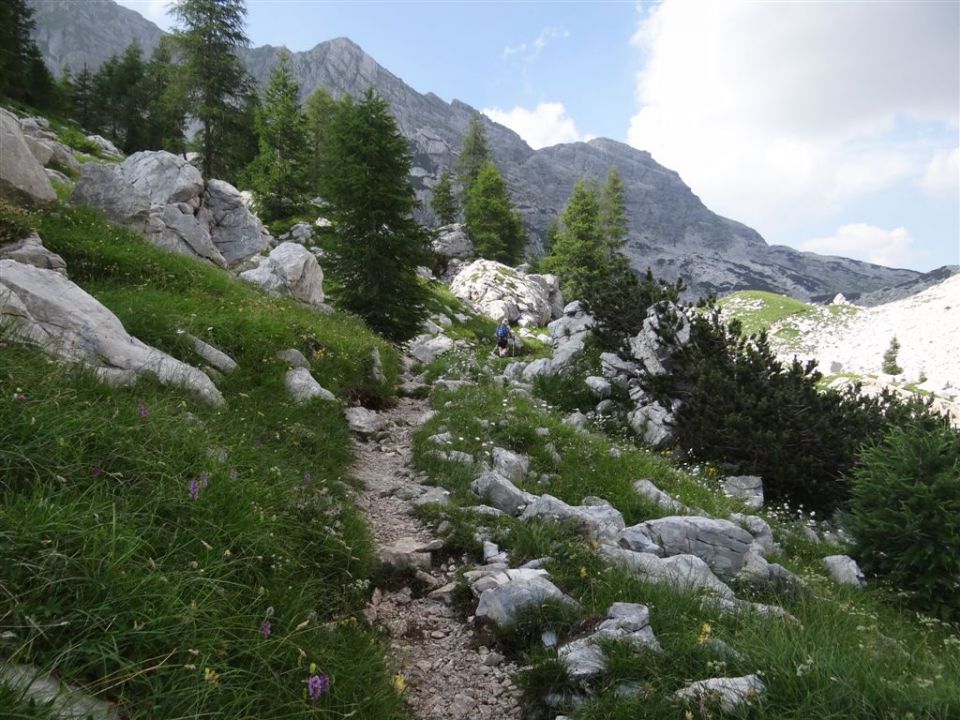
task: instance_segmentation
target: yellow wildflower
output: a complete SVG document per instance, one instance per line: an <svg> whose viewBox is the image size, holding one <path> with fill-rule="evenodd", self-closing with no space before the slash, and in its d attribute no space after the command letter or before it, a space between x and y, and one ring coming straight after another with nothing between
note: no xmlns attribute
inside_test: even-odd
<svg viewBox="0 0 960 720"><path fill-rule="evenodd" d="M398 693L403 693L406 687L406 683L404 678L401 673L397 673L394 677L393 682L395 688Z"/></svg>
<svg viewBox="0 0 960 720"><path fill-rule="evenodd" d="M220 681L220 675L216 671L209 667L204 667L204 680L212 685L218 685Z"/></svg>
<svg viewBox="0 0 960 720"><path fill-rule="evenodd" d="M712 628L709 622L703 622L701 628L700 633L698 638L698 642L702 644L707 642L710 638Z"/></svg>

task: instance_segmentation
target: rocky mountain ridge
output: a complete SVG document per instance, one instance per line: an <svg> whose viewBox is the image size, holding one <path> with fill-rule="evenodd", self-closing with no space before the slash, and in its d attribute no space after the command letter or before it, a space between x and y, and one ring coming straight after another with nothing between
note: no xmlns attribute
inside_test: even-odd
<svg viewBox="0 0 960 720"><path fill-rule="evenodd" d="M843 258L821 256L767 243L754 229L712 213L675 172L658 164L650 154L606 138L533 150L515 132L484 117L484 125L492 154L502 171L531 236L529 253L541 254L548 224L562 209L576 181L582 177L602 179L610 166L618 167L625 184L625 199L631 230L626 252L637 271L651 267L657 275L670 279L683 276L693 293L724 292L748 288L771 290L804 299L838 293L867 293L907 282L919 274L911 270L893 269ZM292 53L292 67L304 98L322 86L336 96L361 93L371 85L390 102L401 130L410 140L414 158L411 179L423 205L419 219L432 223L428 200L441 170L454 164L474 108L457 100L448 103L432 93L421 94L383 67L348 38L339 38L320 43L309 51ZM148 54L164 34L154 24L108 0L77 3L66 0L31 0L36 10L36 40L48 64L56 70L67 64L76 71L85 63L92 68L136 38ZM242 50L242 56L253 77L262 82L273 67L282 48L266 46Z"/></svg>

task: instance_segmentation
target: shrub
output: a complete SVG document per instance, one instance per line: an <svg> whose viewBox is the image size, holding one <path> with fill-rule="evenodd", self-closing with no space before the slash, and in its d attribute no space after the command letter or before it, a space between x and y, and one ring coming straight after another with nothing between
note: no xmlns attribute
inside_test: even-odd
<svg viewBox="0 0 960 720"><path fill-rule="evenodd" d="M861 444L878 441L889 428L917 421L928 428L942 422L922 399L903 400L886 391L877 398L863 397L856 386L840 391L820 391L816 385L822 377L814 362L785 364L778 361L769 346L765 333L746 337L737 321L724 327L717 313L692 317L690 343L672 351L672 374L646 380L646 389L663 403L674 397L683 401L674 418L677 444L697 459L721 464L727 472L762 475L767 493L773 501L785 501L817 510L832 510L843 504L849 496L849 485L844 476L855 464Z"/></svg>
<svg viewBox="0 0 960 720"><path fill-rule="evenodd" d="M100 157L100 148L98 144L93 141L88 139L83 133L76 129L71 127L66 127L58 132L58 139L73 149L82 152L98 157Z"/></svg>
<svg viewBox="0 0 960 720"><path fill-rule="evenodd" d="M856 542L856 553L866 573L883 577L910 593L917 608L945 619L960 620L960 435L944 423L936 427L914 426L893 429L881 442L862 451L861 465L852 472L851 516L849 525Z"/></svg>

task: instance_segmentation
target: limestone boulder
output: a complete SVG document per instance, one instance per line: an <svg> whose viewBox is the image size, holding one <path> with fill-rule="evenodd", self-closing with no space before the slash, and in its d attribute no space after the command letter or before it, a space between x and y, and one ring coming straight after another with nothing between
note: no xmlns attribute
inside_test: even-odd
<svg viewBox="0 0 960 720"><path fill-rule="evenodd" d="M627 415L628 422L636 434L646 443L655 449L659 449L668 446L674 438L673 421L673 414L658 402L653 402L636 408Z"/></svg>
<svg viewBox="0 0 960 720"><path fill-rule="evenodd" d="M849 556L843 555L833 555L823 558L823 564L830 576L835 582L856 587L862 587L867 583L863 572L855 560Z"/></svg>
<svg viewBox="0 0 960 720"><path fill-rule="evenodd" d="M544 494L528 504L521 515L523 521L546 520L569 523L585 534L595 539L614 542L625 525L622 514L606 501L598 498L586 498L582 506L572 506L548 494Z"/></svg>
<svg viewBox="0 0 960 720"><path fill-rule="evenodd" d="M720 677L695 682L677 691L674 696L679 700L696 703L700 708L716 703L724 713L734 713L743 705L752 703L765 692L765 685L757 675L752 674L744 677Z"/></svg>
<svg viewBox="0 0 960 720"><path fill-rule="evenodd" d="M211 239L228 265L232 265L251 256L256 255L268 248L271 238L260 219L250 211L241 193L231 184L219 179L210 179L206 185L203 196L203 205L208 213L208 225ZM320 302L324 301L321 288L320 293ZM322 286L322 273L319 280Z"/></svg>
<svg viewBox="0 0 960 720"><path fill-rule="evenodd" d="M535 500L535 496L516 487L511 481L494 471L487 471L482 473L472 482L471 489L476 496L491 506L511 515L518 515L527 506Z"/></svg>
<svg viewBox="0 0 960 720"><path fill-rule="evenodd" d="M530 460L528 456L516 453L506 449L498 447L493 447L493 470L512 482L516 482L520 481L525 477L529 470Z"/></svg>
<svg viewBox="0 0 960 720"><path fill-rule="evenodd" d="M219 406L224 404L223 397L210 379L201 371L129 335L118 318L98 301L58 272L6 259L0 261L0 319L10 322L13 337L34 345L54 357L91 366L104 381L116 383L130 383L142 376L154 376L162 383L186 388L207 402Z"/></svg>
<svg viewBox="0 0 960 720"><path fill-rule="evenodd" d="M436 254L446 258L466 259L475 256L473 244L466 232L465 226L459 223L440 227L437 231L436 236L431 243L431 247Z"/></svg>
<svg viewBox="0 0 960 720"><path fill-rule="evenodd" d="M644 522L624 529L620 537L621 545L632 550L645 547L652 543L663 549L664 556L693 555L706 562L713 572L722 578L731 579L739 573L753 544L753 536L741 527L727 520L695 516L671 516Z"/></svg>
<svg viewBox="0 0 960 720"><path fill-rule="evenodd" d="M510 267L490 260L478 259L460 269L450 284L450 290L459 298L471 304L488 317L498 321L504 318L523 327L545 326L554 317L550 294L543 282Z"/></svg>
<svg viewBox="0 0 960 720"><path fill-rule="evenodd" d="M599 550L601 556L616 566L624 568L643 581L668 585L687 592L706 592L725 598L734 598L734 592L715 575L704 561L694 555L678 555L662 558L650 553L634 551L609 545L602 545Z"/></svg>
<svg viewBox="0 0 960 720"><path fill-rule="evenodd" d="M641 479L633 482L633 488L637 493L659 507L674 513L685 513L690 509L659 488L650 479Z"/></svg>
<svg viewBox="0 0 960 720"><path fill-rule="evenodd" d="M683 311L672 302L662 301L648 310L640 332L630 340L631 355L648 374L656 376L668 373L673 342L682 345L690 341L690 323ZM671 337L672 342L666 340Z"/></svg>
<svg viewBox="0 0 960 720"><path fill-rule="evenodd" d="M757 510L763 507L764 499L764 491L762 479L757 476L746 475L742 476L731 476L724 479L722 483L722 490L726 496L740 501L749 509Z"/></svg>
<svg viewBox="0 0 960 720"><path fill-rule="evenodd" d="M349 407L344 412L350 429L356 433L363 435L367 435L374 434L383 430L386 424L385 418L380 414L362 407Z"/></svg>
<svg viewBox="0 0 960 720"><path fill-rule="evenodd" d="M56 203L57 197L42 165L30 150L17 118L12 113L0 108L0 147L2 151L0 166L0 198L16 204L35 206L48 206Z"/></svg>
<svg viewBox="0 0 960 720"><path fill-rule="evenodd" d="M295 402L302 403L317 398L330 401L336 401L335 396L328 390L322 387L312 375L308 369L299 367L289 370L286 374L284 380L285 389Z"/></svg>
<svg viewBox="0 0 960 720"><path fill-rule="evenodd" d="M10 259L18 262L53 271L66 276L66 264L62 257L44 247L39 236L34 232L24 238L15 242L0 247L0 259Z"/></svg>
<svg viewBox="0 0 960 720"><path fill-rule="evenodd" d="M266 256L255 256L256 267L240 273L239 277L248 282L258 285L273 294L292 297L307 305L320 309L324 308L323 271L315 256L301 245L290 242L280 244Z"/></svg>
<svg viewBox="0 0 960 720"><path fill-rule="evenodd" d="M413 338L408 345L408 354L420 363L427 364L431 362L442 354L452 349L455 341L443 334L433 335L426 333Z"/></svg>
<svg viewBox="0 0 960 720"><path fill-rule="evenodd" d="M109 140L99 135L94 134L86 136L86 139L96 144L101 154L108 157L115 158L123 158L123 153Z"/></svg>
<svg viewBox="0 0 960 720"><path fill-rule="evenodd" d="M501 626L508 626L515 622L519 613L523 610L543 606L548 600L576 607L576 603L552 583L542 571L526 571L510 570L494 576L494 584L481 592L475 614L476 618L483 618Z"/></svg>
<svg viewBox="0 0 960 720"><path fill-rule="evenodd" d="M606 669L606 657L601 646L602 642L611 640L626 643L638 650L651 650L657 652L662 650L650 624L650 614L648 608L644 605L632 603L618 602L610 606L606 618L591 635L573 641L558 648L558 658L566 668L569 676L574 680L585 680L600 674Z"/></svg>

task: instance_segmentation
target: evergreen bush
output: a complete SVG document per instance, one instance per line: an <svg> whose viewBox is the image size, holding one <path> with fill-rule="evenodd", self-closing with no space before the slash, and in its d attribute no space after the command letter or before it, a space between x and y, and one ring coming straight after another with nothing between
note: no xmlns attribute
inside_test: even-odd
<svg viewBox="0 0 960 720"><path fill-rule="evenodd" d="M851 517L848 525L856 541L856 555L867 573L885 578L911 594L914 605L919 609L948 620L960 620L960 435L944 422L933 426L915 425L893 428L883 441L863 450L860 465L852 473Z"/></svg>
<svg viewBox="0 0 960 720"><path fill-rule="evenodd" d="M882 371L887 374L894 375L902 373L903 369L898 365L897 358L900 349L900 345L895 335L891 340L890 344L883 357Z"/></svg>

